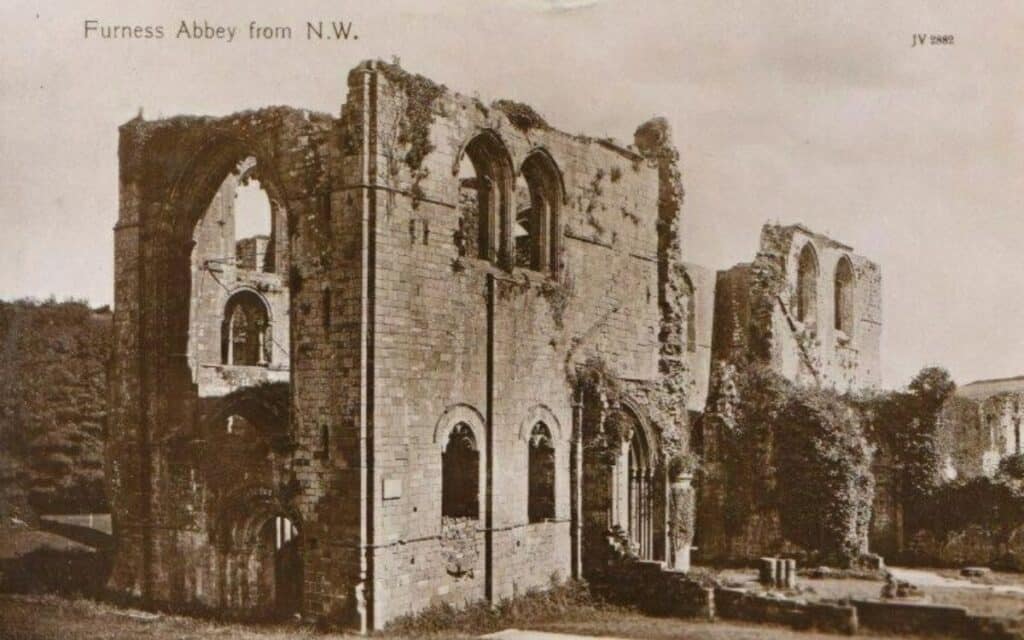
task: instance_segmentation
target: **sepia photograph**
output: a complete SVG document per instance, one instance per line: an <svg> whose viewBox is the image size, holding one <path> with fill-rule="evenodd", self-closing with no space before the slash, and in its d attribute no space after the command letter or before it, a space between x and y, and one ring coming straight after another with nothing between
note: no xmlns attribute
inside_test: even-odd
<svg viewBox="0 0 1024 640"><path fill-rule="evenodd" d="M469 638L516 640L822 640L841 637L1024 640L1024 257L1024 4L1018 1L544 0L56 1L2 0L0 22L0 638L14 640Z"/></svg>

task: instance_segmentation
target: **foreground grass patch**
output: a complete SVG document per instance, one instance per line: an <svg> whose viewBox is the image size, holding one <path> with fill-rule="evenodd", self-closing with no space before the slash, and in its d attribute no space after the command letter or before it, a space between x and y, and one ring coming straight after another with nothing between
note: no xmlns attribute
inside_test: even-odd
<svg viewBox="0 0 1024 640"><path fill-rule="evenodd" d="M341 633L322 633L306 625L256 625L227 623L166 614L158 614L81 599L73 600L52 596L0 595L0 636L6 640L136 640L204 640L211 637L246 640L353 640L359 636ZM503 619L519 621L513 626L532 630L650 640L837 640L850 637L795 631L778 627L651 617L621 609L584 606L566 609L567 617L543 619L541 611L559 611L545 605L534 609L532 614L521 609L516 616ZM373 635L379 638L473 638L478 631L456 627L427 632L418 631L415 626L405 626L406 632L400 633L392 629ZM468 619L456 616L450 619L451 624L464 624ZM886 636L871 635L876 640ZM530 614L533 622L525 622Z"/></svg>
<svg viewBox="0 0 1024 640"><path fill-rule="evenodd" d="M473 637L509 628L532 628L542 624L560 621L585 621L602 612L621 613L628 611L625 607L614 605L594 596L584 584L571 582L555 586L545 591L530 591L516 598L503 600L493 606L483 602L471 604L463 608L456 608L446 603L439 604L416 614L397 619L386 628L384 635L402 637Z"/></svg>
<svg viewBox="0 0 1024 640"><path fill-rule="evenodd" d="M68 599L53 595L35 596L0 596L0 636L7 640L39 640L57 638L64 640L132 640L139 638L158 640L201 640L212 636L242 640L328 640L355 637L341 634L324 635L307 626L293 625L256 625L232 624L183 616L154 613L83 599Z"/></svg>

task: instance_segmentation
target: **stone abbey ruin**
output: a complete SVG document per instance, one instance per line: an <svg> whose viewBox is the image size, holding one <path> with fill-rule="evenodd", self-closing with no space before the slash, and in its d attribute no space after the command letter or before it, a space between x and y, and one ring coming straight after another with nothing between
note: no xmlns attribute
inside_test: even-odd
<svg viewBox="0 0 1024 640"><path fill-rule="evenodd" d="M701 420L709 394L721 403L733 363L756 361L797 384L855 391L879 386L880 269L847 246L799 226L765 225L754 261L719 273L685 263L681 248L682 183L678 156L663 118L641 124L631 146L556 131L527 106L505 100L486 105L383 62L367 62L352 70L340 116L276 107L218 117L135 118L120 128L120 215L115 230L115 329L107 471L117 544L112 588L152 602L249 612L299 613L367 630L440 602L494 601L569 578L599 579L622 550L667 571L686 572L695 527L708 558L758 555L758 532L729 533L715 522L718 422ZM266 195L268 223L245 238L236 192L257 187ZM698 462L703 466L701 510L691 477Z"/></svg>

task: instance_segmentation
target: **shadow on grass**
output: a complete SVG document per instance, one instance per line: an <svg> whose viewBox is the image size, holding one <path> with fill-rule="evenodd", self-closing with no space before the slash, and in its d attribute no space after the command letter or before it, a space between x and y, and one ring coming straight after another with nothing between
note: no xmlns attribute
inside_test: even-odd
<svg viewBox="0 0 1024 640"><path fill-rule="evenodd" d="M0 592L36 594L50 593L68 596L98 598L103 594L105 584L110 572L109 556L105 553L86 550L56 550L49 547L42 547L15 558L0 560Z"/></svg>

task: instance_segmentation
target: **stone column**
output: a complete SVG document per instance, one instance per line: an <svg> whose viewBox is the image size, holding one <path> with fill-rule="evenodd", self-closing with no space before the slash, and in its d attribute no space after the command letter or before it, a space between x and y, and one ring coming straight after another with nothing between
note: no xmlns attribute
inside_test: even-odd
<svg viewBox="0 0 1024 640"><path fill-rule="evenodd" d="M680 473L670 480L669 497L669 543L670 547L669 562L670 568L683 571L688 571L690 567L690 556L695 520L695 497L692 485L692 475L685 473Z"/></svg>
<svg viewBox="0 0 1024 640"><path fill-rule="evenodd" d="M579 580L583 578L582 565L582 557L583 505L582 501L583 459L583 402L582 393L574 394L573 406L572 461L571 489L572 549L572 578Z"/></svg>

